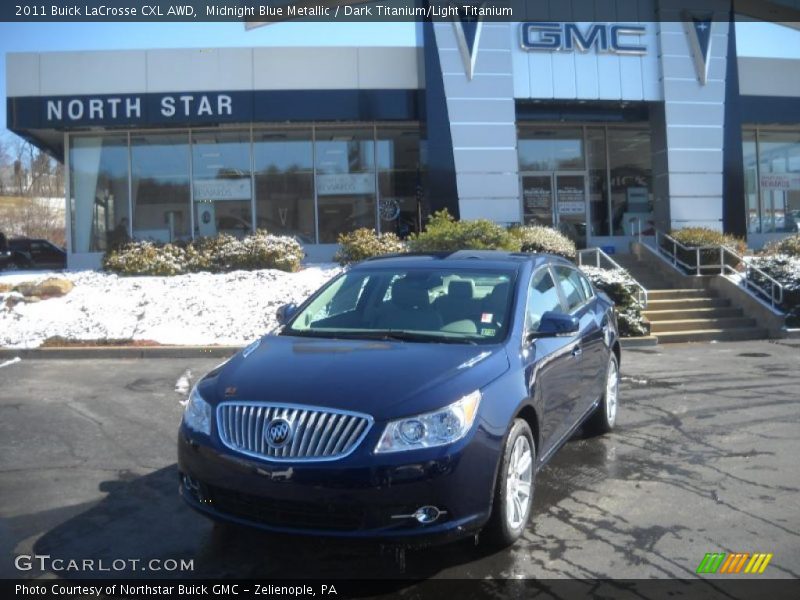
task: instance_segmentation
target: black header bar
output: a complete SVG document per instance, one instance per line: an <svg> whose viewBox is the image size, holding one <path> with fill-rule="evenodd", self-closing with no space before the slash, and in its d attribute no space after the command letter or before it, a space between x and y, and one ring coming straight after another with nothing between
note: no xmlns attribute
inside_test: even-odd
<svg viewBox="0 0 800 600"><path fill-rule="evenodd" d="M153 0L11 0L0 5L0 20L11 22L159 22L240 21L252 25L289 20L343 22L441 21L454 19L491 22L542 21L603 22L633 21L637 22L690 20L700 14L722 21L731 19L733 0L624 0L575 0L568 2L545 0L378 0L368 3L360 3L356 0L182 0L165 1ZM800 8L790 0L737 0L736 12L759 19L787 22L800 20Z"/></svg>

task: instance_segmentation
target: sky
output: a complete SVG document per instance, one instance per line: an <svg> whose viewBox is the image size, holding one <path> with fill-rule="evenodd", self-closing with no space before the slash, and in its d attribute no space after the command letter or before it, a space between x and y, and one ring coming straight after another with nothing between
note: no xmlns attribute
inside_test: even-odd
<svg viewBox="0 0 800 600"><path fill-rule="evenodd" d="M246 31L241 22L157 23L16 23L0 22L0 112L0 132L12 135L6 130L5 55L10 52L169 48L277 46L330 46L353 45L409 46L418 44L415 23L339 23L293 22L277 23Z"/></svg>

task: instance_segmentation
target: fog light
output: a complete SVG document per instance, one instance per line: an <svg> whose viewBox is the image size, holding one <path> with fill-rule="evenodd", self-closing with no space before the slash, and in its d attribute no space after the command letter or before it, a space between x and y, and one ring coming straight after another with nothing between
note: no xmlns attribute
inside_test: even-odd
<svg viewBox="0 0 800 600"><path fill-rule="evenodd" d="M422 506L413 513L413 517L421 524L426 524L435 522L440 516L442 513L436 506Z"/></svg>
<svg viewBox="0 0 800 600"><path fill-rule="evenodd" d="M182 481L184 486L189 493L196 499L201 502L205 502L206 500L202 491L200 483L189 475L184 474L182 477Z"/></svg>

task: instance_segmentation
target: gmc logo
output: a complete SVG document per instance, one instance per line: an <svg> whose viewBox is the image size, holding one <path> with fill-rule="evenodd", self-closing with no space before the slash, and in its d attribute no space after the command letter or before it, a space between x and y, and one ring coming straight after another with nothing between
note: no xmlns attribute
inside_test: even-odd
<svg viewBox="0 0 800 600"><path fill-rule="evenodd" d="M582 31L578 23L526 22L521 24L521 45L524 50L533 51L572 51L587 52L594 48L598 53L606 53L630 55L646 55L647 47L637 43L646 32L646 28L640 25L622 24L591 24Z"/></svg>

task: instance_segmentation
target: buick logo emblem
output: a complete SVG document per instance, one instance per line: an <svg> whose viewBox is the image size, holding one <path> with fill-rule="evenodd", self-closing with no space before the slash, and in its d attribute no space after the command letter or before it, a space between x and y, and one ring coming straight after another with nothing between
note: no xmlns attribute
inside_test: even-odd
<svg viewBox="0 0 800 600"><path fill-rule="evenodd" d="M281 448L287 444L290 440L292 435L292 430L291 423L283 417L273 419L267 425L264 432L265 438L269 446L273 448Z"/></svg>

